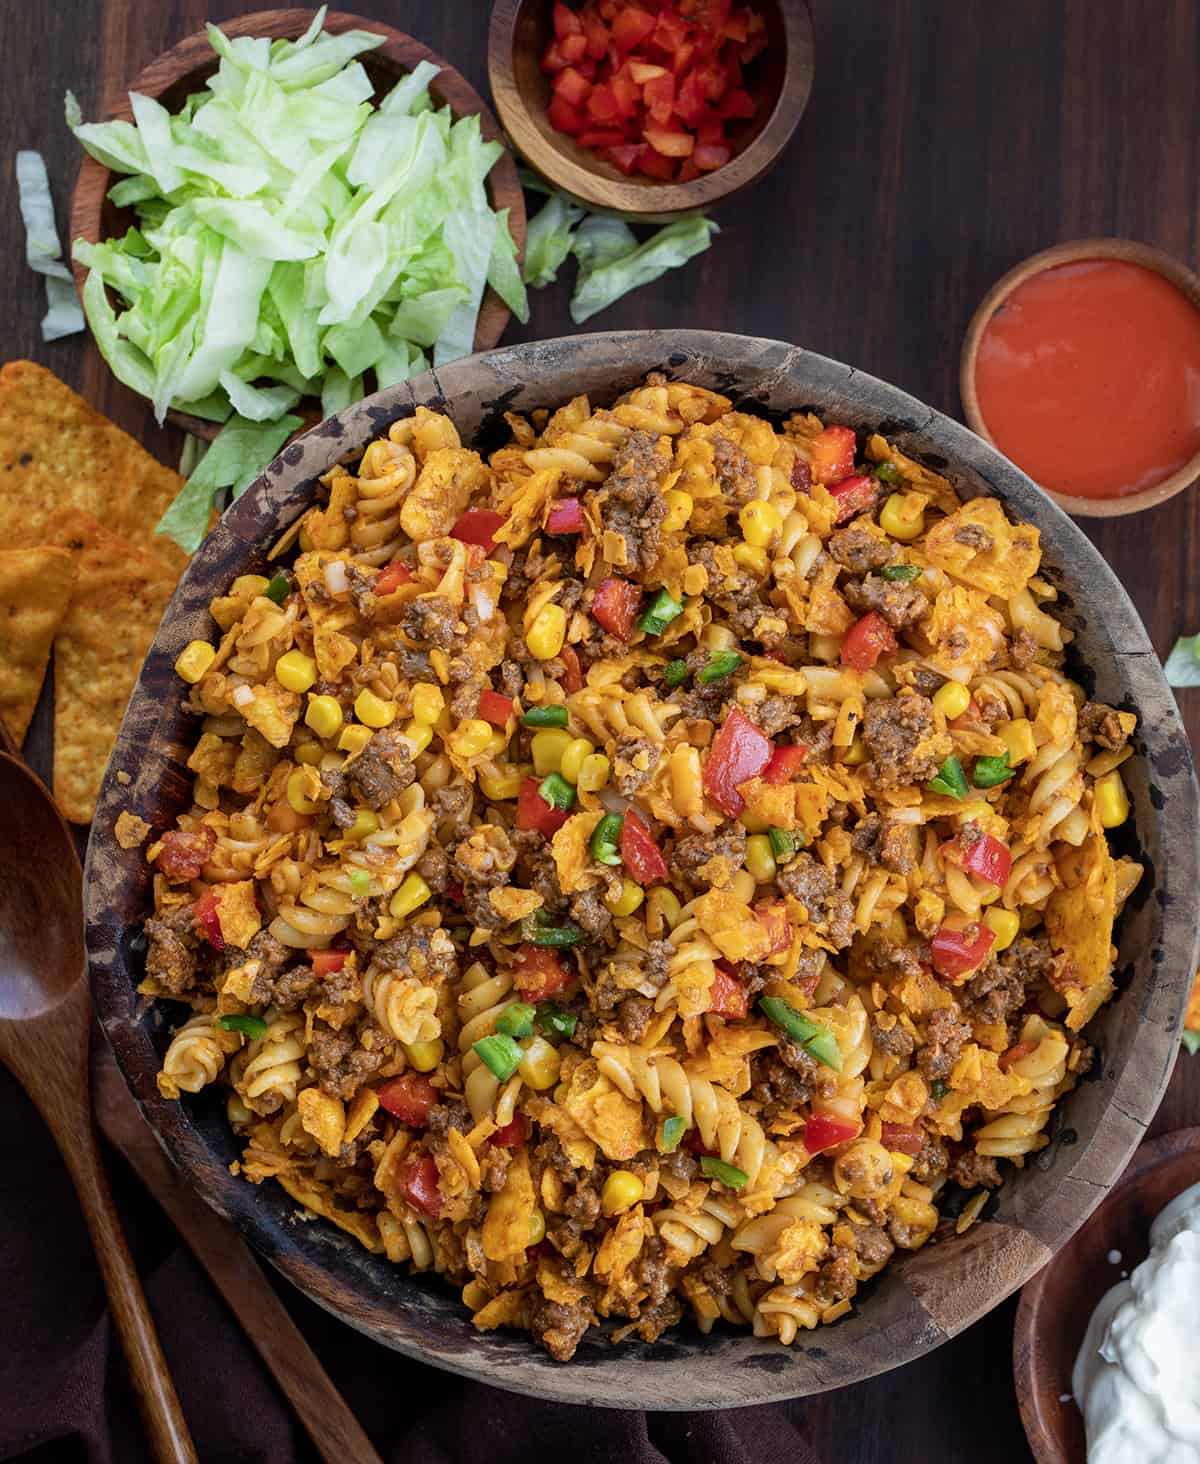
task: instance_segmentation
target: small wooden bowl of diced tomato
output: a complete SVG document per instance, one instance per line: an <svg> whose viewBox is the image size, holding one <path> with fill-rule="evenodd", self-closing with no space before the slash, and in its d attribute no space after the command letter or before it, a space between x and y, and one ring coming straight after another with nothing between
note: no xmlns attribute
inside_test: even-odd
<svg viewBox="0 0 1200 1464"><path fill-rule="evenodd" d="M805 0L499 0L493 8L489 41L489 75L495 103L505 130L526 161L554 186L589 207L660 219L712 206L764 175L780 156L806 108L813 77L813 28Z"/></svg>

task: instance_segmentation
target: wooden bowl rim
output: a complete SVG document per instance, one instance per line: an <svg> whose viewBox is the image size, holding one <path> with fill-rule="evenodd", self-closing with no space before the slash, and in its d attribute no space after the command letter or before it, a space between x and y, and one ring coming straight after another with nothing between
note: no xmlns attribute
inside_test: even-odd
<svg viewBox="0 0 1200 1464"><path fill-rule="evenodd" d="M1056 1438L1043 1416L1043 1405L1058 1401L1062 1393L1071 1392L1071 1377L1039 1382L1033 1341L1037 1334L1040 1310L1049 1278L1067 1251L1085 1242L1089 1227L1106 1211L1127 1203L1152 1170L1187 1153L1200 1154L1200 1126L1171 1131L1139 1144L1123 1175L1075 1234L1022 1289L1014 1325L1013 1344L1013 1366L1015 1390L1025 1432L1037 1464L1083 1464L1082 1460L1067 1459L1057 1445ZM1048 1389L1058 1389L1052 1401L1048 1396Z"/></svg>
<svg viewBox="0 0 1200 1464"><path fill-rule="evenodd" d="M686 183L634 183L598 174L574 160L542 131L533 118L533 109L517 84L513 58L517 20L524 6L537 0L495 0L490 23L488 45L488 78L499 116L516 149L536 171L565 192L591 207L651 220L667 220L713 206L760 179L777 163L808 106L814 75L815 39L809 0L776 0L784 29L786 49L783 83L767 123L745 150L720 169Z"/></svg>
<svg viewBox="0 0 1200 1464"><path fill-rule="evenodd" d="M1200 276L1178 259L1160 249L1137 240L1103 236L1060 243L1025 258L1002 276L987 292L968 324L960 357L959 382L961 401L969 427L996 448L980 408L975 385L975 370L979 347L985 330L996 310L1020 284L1052 267L1095 259L1114 259L1142 265L1165 278L1200 310ZM1038 485L1046 495L1071 515L1082 517L1120 517L1159 505L1200 480L1200 451L1160 482L1137 493L1109 499L1065 495Z"/></svg>
<svg viewBox="0 0 1200 1464"><path fill-rule="evenodd" d="M968 1326L1030 1278L1101 1200L1143 1135L1167 1084L1197 959L1197 892L1200 888L1200 797L1179 712L1135 610L1116 577L1081 530L1014 467L968 429L865 373L781 342L700 330L657 330L584 335L515 346L459 361L366 399L296 439L223 517L180 581L136 685L102 788L88 852L85 908L96 1009L142 1111L191 1183L294 1283L347 1323L403 1353L487 1383L565 1402L662 1410L734 1407L804 1396L864 1379L930 1351ZM1101 684L1141 710L1139 778L1131 787L1137 822L1158 875L1154 887L1131 903L1122 937L1122 959L1137 962L1136 989L1104 1010L1115 1039L1104 1068L1102 1094L1072 1093L1054 1145L1004 1187L996 1213L945 1245L930 1245L888 1268L837 1327L801 1337L792 1349L721 1327L699 1342L690 1326L652 1346L585 1339L574 1364L559 1367L521 1335L474 1332L451 1293L429 1291L322 1224L296 1226L293 1203L234 1178L226 1167L235 1153L220 1112L165 1101L154 1083L159 1060L150 1029L166 1027L162 1010L147 1013L134 989L142 959L131 949L145 912L146 869L142 850L122 851L111 831L125 809L163 828L190 784L173 662L185 643L212 633L208 602L236 573L261 566L264 548L311 503L318 475L421 406L459 412L473 436L500 424L504 411L558 403L584 389L606 402L653 370L706 382L754 410L780 414L815 405L864 430L885 430L907 451L952 466L968 493L999 495L1041 529L1052 577L1069 564L1066 587L1082 602L1091 663ZM1067 1127L1073 1113L1085 1115L1086 1135Z"/></svg>
<svg viewBox="0 0 1200 1464"><path fill-rule="evenodd" d="M357 28L387 37L384 45L358 59L369 65L371 56L384 56L410 71L423 60L440 68L429 89L439 103L449 107L455 119L478 114L483 140L499 142L504 149L484 181L493 210L509 209L508 221L519 259L523 258L527 223L524 195L511 149L491 108L455 66L416 38L388 24L351 12L331 9L326 16L323 29L334 34ZM113 99L103 98L104 120L134 121L128 93L135 91L157 98L195 73L215 70L215 58L204 28L193 32L151 60ZM82 237L94 244L100 242L102 210L115 173L85 152L72 194L69 219L70 241ZM314 8L293 7L257 11L220 22L220 28L229 38L265 34L277 27L273 38L302 36L316 13ZM472 349L477 353L496 347L511 318L511 310L489 284L482 299ZM196 436L213 437L219 425L170 409L168 419ZM88 270L72 257L71 266L80 300Z"/></svg>

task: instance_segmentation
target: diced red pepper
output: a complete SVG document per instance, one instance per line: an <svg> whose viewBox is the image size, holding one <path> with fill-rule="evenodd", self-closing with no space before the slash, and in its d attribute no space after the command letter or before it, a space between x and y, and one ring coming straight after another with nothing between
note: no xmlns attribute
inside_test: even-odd
<svg viewBox="0 0 1200 1464"><path fill-rule="evenodd" d="M668 870L665 860L654 839L638 815L631 810L627 810L623 820L620 843L621 858L626 868L637 883L647 885L667 878Z"/></svg>
<svg viewBox="0 0 1200 1464"><path fill-rule="evenodd" d="M411 582L413 578L411 570L399 560L392 560L378 575L372 587L373 594L378 597L386 596L395 592L400 586Z"/></svg>
<svg viewBox="0 0 1200 1464"><path fill-rule="evenodd" d="M489 689L484 689L479 695L478 710L480 718L498 727L505 727L513 713L513 699Z"/></svg>
<svg viewBox="0 0 1200 1464"><path fill-rule="evenodd" d="M762 773L763 780L769 784L780 785L791 782L800 769L808 753L808 747L804 744L781 744L774 747L770 759Z"/></svg>
<svg viewBox="0 0 1200 1464"><path fill-rule="evenodd" d="M715 966L716 972L715 979L709 990L709 1013L729 1020L743 1020L749 1015L749 997L746 987L726 961L718 961Z"/></svg>
<svg viewBox="0 0 1200 1464"><path fill-rule="evenodd" d="M987 925L980 922L968 924L962 929L943 924L933 938L931 945L932 964L937 974L956 984L979 967L987 957L994 941L994 933Z"/></svg>
<svg viewBox="0 0 1200 1464"><path fill-rule="evenodd" d="M1007 882L1012 866L1012 854L1004 843L987 833L980 834L975 825L968 825L956 842L962 851L961 862L963 868L991 885L1002 887Z"/></svg>
<svg viewBox="0 0 1200 1464"><path fill-rule="evenodd" d="M663 126L670 121L673 113L675 97L675 79L671 73L664 71L661 75L646 83L643 88L643 100L655 122Z"/></svg>
<svg viewBox="0 0 1200 1464"><path fill-rule="evenodd" d="M314 974L318 976L323 976L342 971L349 952L343 950L317 950L308 952L309 957Z"/></svg>
<svg viewBox="0 0 1200 1464"><path fill-rule="evenodd" d="M522 780L518 795L517 828L537 831L549 838L564 824L569 816L568 811L558 809L547 802L539 793L540 781L537 777L529 777Z"/></svg>
<svg viewBox="0 0 1200 1464"><path fill-rule="evenodd" d="M803 1137L805 1147L810 1154L821 1152L838 1146L858 1136L862 1128L861 1122L824 1112L814 1112L806 1122Z"/></svg>
<svg viewBox="0 0 1200 1464"><path fill-rule="evenodd" d="M815 481L826 484L835 483L846 478L852 472L856 443L855 434L851 428L839 426L829 426L813 438L809 448L812 475Z"/></svg>
<svg viewBox="0 0 1200 1464"><path fill-rule="evenodd" d="M881 1124L881 1143L888 1150L905 1154L915 1158L921 1151L923 1144L923 1137L920 1129L914 1126L887 1122Z"/></svg>
<svg viewBox="0 0 1200 1464"><path fill-rule="evenodd" d="M793 938L793 930L787 915L787 906L781 901L762 903L754 907L755 918L768 936L770 943L767 953L768 957L788 951L791 947Z"/></svg>
<svg viewBox="0 0 1200 1464"><path fill-rule="evenodd" d="M525 1001L535 1004L547 1000L569 986L574 979L574 972L554 950L524 942L517 949L513 972L514 983Z"/></svg>
<svg viewBox="0 0 1200 1464"><path fill-rule="evenodd" d="M691 155L696 145L694 136L682 129L674 130L648 125L642 131L647 142L658 152L668 157L681 158Z"/></svg>
<svg viewBox="0 0 1200 1464"><path fill-rule="evenodd" d="M1036 1050L1038 1043L1028 1040L1021 1040L1003 1052L998 1060L998 1065L1002 1071L1006 1071L1016 1062L1032 1054Z"/></svg>
<svg viewBox="0 0 1200 1464"><path fill-rule="evenodd" d="M502 514L490 509L476 508L466 510L456 521L450 532L452 538L468 544L480 546L486 553L490 553L495 547L494 535L506 520Z"/></svg>
<svg viewBox="0 0 1200 1464"><path fill-rule="evenodd" d="M629 52L641 44L655 30L656 20L653 14L634 5L626 5L620 9L613 20L611 34L613 43L620 51Z"/></svg>
<svg viewBox="0 0 1200 1464"><path fill-rule="evenodd" d="M732 156L732 150L726 145L710 143L697 145L692 155L692 160L699 171L714 171L726 165Z"/></svg>
<svg viewBox="0 0 1200 1464"><path fill-rule="evenodd" d="M423 1154L404 1160L397 1174L397 1187L403 1197L412 1207L432 1220L440 1218L442 1206L437 1165L432 1155Z"/></svg>
<svg viewBox="0 0 1200 1464"><path fill-rule="evenodd" d="M591 607L591 615L606 631L623 641L627 641L633 631L642 595L640 587L630 581L618 578L608 578L601 582L595 591Z"/></svg>
<svg viewBox="0 0 1200 1464"><path fill-rule="evenodd" d="M527 1142L529 1134L528 1122L523 1114L517 1113L509 1123L499 1128L490 1137L489 1142L497 1147L508 1148L518 1148Z"/></svg>
<svg viewBox="0 0 1200 1464"><path fill-rule="evenodd" d="M591 84L581 72L573 66L566 66L555 78L553 85L554 94L573 107L580 108L585 104L592 88Z"/></svg>
<svg viewBox="0 0 1200 1464"><path fill-rule="evenodd" d="M746 805L738 790L739 786L762 772L771 759L772 745L769 738L736 706L729 714L713 742L703 769L703 785L709 797L730 817L737 817Z"/></svg>
<svg viewBox="0 0 1200 1464"><path fill-rule="evenodd" d="M551 505L545 523L545 531L551 535L575 534L581 532L584 526L584 521L580 500L574 496L558 500Z"/></svg>
<svg viewBox="0 0 1200 1464"><path fill-rule="evenodd" d="M588 125L588 115L584 109L572 106L561 97L556 95L551 100L548 110L548 117L551 124L555 129L573 137L580 135Z"/></svg>
<svg viewBox="0 0 1200 1464"><path fill-rule="evenodd" d="M572 34L584 34L584 26L583 21L579 14L560 0L555 0L553 7L553 25L555 36L559 39Z"/></svg>
<svg viewBox="0 0 1200 1464"><path fill-rule="evenodd" d="M559 652L558 657L564 667L564 672L560 682L566 695L572 695L583 687L583 676L578 654L572 645L564 645Z"/></svg>
<svg viewBox="0 0 1200 1464"><path fill-rule="evenodd" d="M836 522L840 524L875 505L878 495L878 483L874 478L866 475L852 475L832 484L829 490L836 500L838 507Z"/></svg>
<svg viewBox="0 0 1200 1464"><path fill-rule="evenodd" d="M389 1080L376 1089L376 1096L384 1109L410 1127L422 1128L427 1126L429 1111L438 1101L440 1095L429 1079L420 1073L410 1072Z"/></svg>
<svg viewBox="0 0 1200 1464"><path fill-rule="evenodd" d="M851 627L844 637L840 654L841 663L860 672L865 672L873 668L881 656L894 653L897 649L897 639L892 629L878 612L870 611Z"/></svg>
<svg viewBox="0 0 1200 1464"><path fill-rule="evenodd" d="M193 915L203 931L205 940L215 949L221 952L226 948L217 911L216 890L210 889L193 904Z"/></svg>

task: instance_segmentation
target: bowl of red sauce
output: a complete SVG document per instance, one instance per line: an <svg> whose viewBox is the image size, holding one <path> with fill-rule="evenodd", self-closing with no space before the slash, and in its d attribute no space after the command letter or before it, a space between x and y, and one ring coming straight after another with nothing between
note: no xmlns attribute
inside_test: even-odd
<svg viewBox="0 0 1200 1464"><path fill-rule="evenodd" d="M968 425L1018 465L1064 509L1077 516L1118 516L1159 504L1200 479L1200 277L1177 260L1145 244L1122 239L1092 239L1061 244L1029 257L1003 277L988 293L970 322L961 358L960 391Z"/></svg>
<svg viewBox="0 0 1200 1464"><path fill-rule="evenodd" d="M589 208L661 221L710 207L763 176L778 159L806 109L814 73L813 24L806 0L495 0L489 32L489 80L502 125L521 156L550 183Z"/></svg>

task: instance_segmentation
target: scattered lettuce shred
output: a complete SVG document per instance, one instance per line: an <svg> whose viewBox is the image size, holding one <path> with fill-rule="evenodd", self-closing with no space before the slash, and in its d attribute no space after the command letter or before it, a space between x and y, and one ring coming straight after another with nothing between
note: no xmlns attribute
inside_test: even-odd
<svg viewBox="0 0 1200 1464"><path fill-rule="evenodd" d="M16 172L20 210L26 233L26 257L29 267L44 278L48 309L41 323L42 338L47 342L84 331L85 324L70 271L63 259L46 165L41 153L31 150L21 150L16 153Z"/></svg>
<svg viewBox="0 0 1200 1464"><path fill-rule="evenodd" d="M1164 671L1168 684L1173 687L1182 688L1200 686L1200 634L1178 638L1164 665Z"/></svg>

